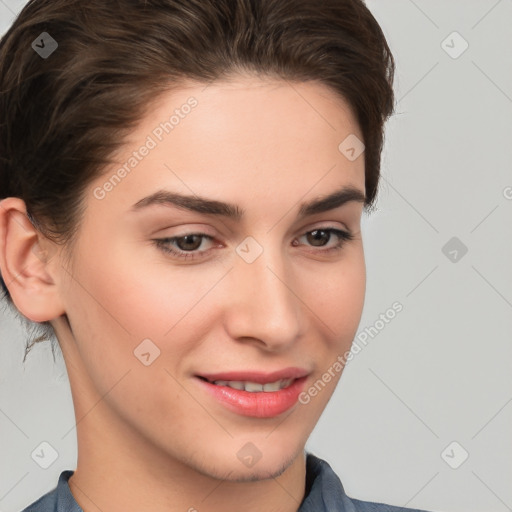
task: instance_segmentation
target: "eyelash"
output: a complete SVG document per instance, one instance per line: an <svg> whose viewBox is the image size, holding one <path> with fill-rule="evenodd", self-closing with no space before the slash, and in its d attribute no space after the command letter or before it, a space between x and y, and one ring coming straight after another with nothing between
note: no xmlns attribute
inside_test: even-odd
<svg viewBox="0 0 512 512"><path fill-rule="evenodd" d="M214 240L212 236L201 233L187 233L177 237L170 237L159 239L153 239L153 241L157 247L165 253L170 254L178 258L189 259L193 260L204 257L202 256L208 253L213 249L209 249L205 251L188 251L176 250L169 247L168 243L190 236L198 236L204 239ZM303 236L318 231L326 232L338 236L339 240L338 244L334 247L312 252L328 253L340 251L344 247L345 243L354 239L354 235L350 232L330 227L323 227L308 231L301 236Z"/></svg>

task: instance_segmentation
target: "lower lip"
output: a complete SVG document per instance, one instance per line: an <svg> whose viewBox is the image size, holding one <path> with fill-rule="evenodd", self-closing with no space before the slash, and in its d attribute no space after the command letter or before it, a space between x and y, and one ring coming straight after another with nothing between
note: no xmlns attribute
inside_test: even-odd
<svg viewBox="0 0 512 512"><path fill-rule="evenodd" d="M297 379L288 387L278 391L266 392L252 392L237 390L227 386L216 385L197 377L196 378L203 387L208 392L229 409L234 412L241 415L260 418L268 418L278 416L292 407L297 401L299 396L303 389L307 376Z"/></svg>

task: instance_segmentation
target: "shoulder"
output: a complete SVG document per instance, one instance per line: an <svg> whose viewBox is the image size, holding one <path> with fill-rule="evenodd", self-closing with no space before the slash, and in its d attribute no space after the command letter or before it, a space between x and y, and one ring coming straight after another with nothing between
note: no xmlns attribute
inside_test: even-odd
<svg viewBox="0 0 512 512"><path fill-rule="evenodd" d="M52 490L48 492L32 503L25 508L24 508L22 512L56 512L57 492L57 487Z"/></svg>
<svg viewBox="0 0 512 512"><path fill-rule="evenodd" d="M382 503L372 502L349 498L354 506L354 512L428 512L424 510L414 509L390 505Z"/></svg>
<svg viewBox="0 0 512 512"><path fill-rule="evenodd" d="M83 512L74 499L69 489L68 480L75 471L66 470L61 473L57 484L55 488L45 494L22 510L21 512Z"/></svg>
<svg viewBox="0 0 512 512"><path fill-rule="evenodd" d="M383 503L365 501L352 498L347 495L339 478L328 463L324 460L317 457L310 453L307 453L306 464L306 493L298 512L417 512L428 512L423 510L413 509L390 505Z"/></svg>

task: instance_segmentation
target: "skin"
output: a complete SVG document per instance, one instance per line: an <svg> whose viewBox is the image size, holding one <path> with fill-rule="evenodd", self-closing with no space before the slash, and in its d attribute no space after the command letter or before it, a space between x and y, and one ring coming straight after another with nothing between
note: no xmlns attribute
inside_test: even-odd
<svg viewBox="0 0 512 512"><path fill-rule="evenodd" d="M340 379L341 371L307 404L300 403L276 418L250 418L233 413L203 391L193 376L198 373L246 369L270 371L296 365L309 370L306 391L352 344L363 310L366 279L361 227L362 203L353 201L331 211L297 220L299 203L326 195L347 184L365 192L363 155L351 162L337 148L350 133L364 139L350 107L327 87L316 82L296 83L237 75L235 79L210 85L194 84L164 95L148 113L102 177L90 184L84 199L87 207L69 259L63 248L50 242L30 224L22 199L8 198L0 203L0 266L16 307L32 321L51 320L63 352L74 402L78 448L78 467L69 482L71 491L84 511L223 511L227 510L296 512L305 494L305 444ZM241 222L162 205L153 206L135 213L128 211L135 202L161 188L238 204L247 214ZM143 144L154 128L193 95L199 104L101 201L92 194ZM215 240L204 239L198 251L206 256L188 261L164 253L151 239L205 232ZM337 252L321 253L339 242L335 234L316 244L305 234L322 226L348 230L355 236ZM250 265L234 250L249 235L263 247L263 253ZM147 367L134 355L135 348L147 337L160 349L160 355ZM249 441L263 454L251 468L241 463L236 453ZM176 250L188 247L169 243Z"/></svg>

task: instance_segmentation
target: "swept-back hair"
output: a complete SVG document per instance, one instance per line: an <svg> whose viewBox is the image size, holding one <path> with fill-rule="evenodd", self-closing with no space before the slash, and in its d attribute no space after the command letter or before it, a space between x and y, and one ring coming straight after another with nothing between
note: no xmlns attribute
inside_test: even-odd
<svg viewBox="0 0 512 512"><path fill-rule="evenodd" d="M91 181L100 176L116 150L162 93L175 89L190 79L206 84L242 73L297 82L315 80L327 85L351 106L363 134L367 209L373 205L378 189L385 120L394 112L393 84L395 63L381 28L362 0L30 0L0 41L0 199L12 196L24 199L28 217L41 233L55 241L70 246L78 229L84 210L84 192ZM45 31L59 46L45 59L31 46ZM35 342L51 338L54 333L49 321L33 325L43 333L26 348L25 356ZM16 311L6 285L0 277L5 300ZM32 322L20 315L28 327Z"/></svg>

